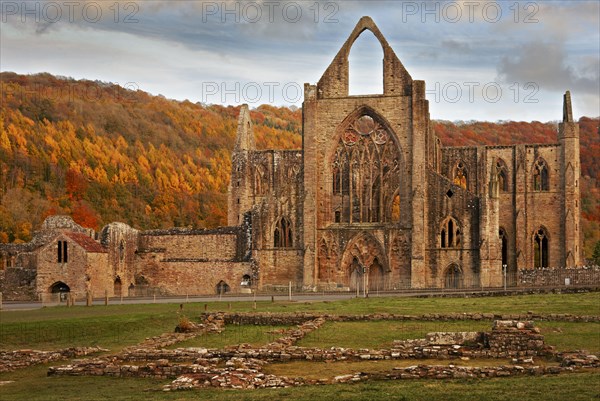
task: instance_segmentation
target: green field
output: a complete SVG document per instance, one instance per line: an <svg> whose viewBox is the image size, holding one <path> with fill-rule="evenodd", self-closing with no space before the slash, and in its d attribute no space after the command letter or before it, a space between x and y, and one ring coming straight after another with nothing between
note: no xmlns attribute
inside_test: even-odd
<svg viewBox="0 0 600 401"><path fill-rule="evenodd" d="M392 399L397 400L568 400L572 401L600 399L600 372L591 372L556 376L477 380L368 382L368 383L244 391L208 389L189 392L166 393L161 391L162 385L170 382L148 379L118 379L106 377L45 377L49 364L0 374L0 381L15 381L0 386L0 400L7 400L184 400L191 399L214 400L319 400L323 399L356 400ZM0 349L7 350L26 348L49 350L75 346L97 345L117 352L125 346L136 344L151 336L172 332L180 317L179 304L150 304L83 307L58 307L16 312L0 311ZM529 312L551 314L600 315L600 293L561 295L557 294L505 297L471 298L383 298L357 299L335 302L258 302L257 311L289 312L321 312L337 314L358 314L382 312L415 315L429 313L446 313L467 312L520 314ZM329 322L310 334L298 344L303 346L369 348L389 347L393 340L423 337L425 333L432 331L469 331L490 330L490 321L462 321L440 322L420 321L398 322L375 321L371 322ZM600 323L538 322L547 342L561 350L585 349L600 354ZM280 335L271 331L285 328L280 326L233 326L218 334L201 336L175 346L188 346L216 348L243 343L259 345L272 341ZM279 374L300 375L304 370L307 377L358 371L377 371L391 368L388 362L325 364L314 365L309 362L272 365L265 370ZM225 301L206 304L209 311L254 311L251 302L229 303ZM183 314L194 321L204 309L205 303L184 304ZM471 364L487 364L481 360Z"/></svg>

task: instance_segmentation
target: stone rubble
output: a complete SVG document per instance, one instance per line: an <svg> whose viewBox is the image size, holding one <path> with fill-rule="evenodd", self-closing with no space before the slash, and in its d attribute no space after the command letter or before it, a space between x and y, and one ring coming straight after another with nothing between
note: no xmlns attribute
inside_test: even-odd
<svg viewBox="0 0 600 401"><path fill-rule="evenodd" d="M109 350L98 347L74 347L52 351L45 351L26 349L11 351L0 351L0 373L7 372L39 364L68 359L81 356L102 352L106 352Z"/></svg>
<svg viewBox="0 0 600 401"><path fill-rule="evenodd" d="M554 348L546 345L543 337L531 320L495 320L491 332L445 332L429 333L422 339L395 341L390 349L353 349L337 347L326 349L302 347L294 345L309 333L321 327L326 321L350 318L307 314L240 314L206 313L202 324L195 325L199 331L187 333L169 333L145 340L142 344L125 349L122 353L108 357L74 361L69 365L49 368L47 375L141 377L174 380L163 387L163 391L186 390L205 387L247 389L354 382L372 380L479 378L567 373L580 369L600 367L598 357L584 352L556 353ZM311 379L280 377L263 373L264 364L297 360L314 361L345 361L411 359L417 360L428 359L450 360L495 359L511 359L512 365L484 367L470 367L450 365L428 365L418 364L405 368L395 368L392 372L343 374L330 379ZM194 348L162 349L166 346L202 333L223 331L226 324L244 324L281 325L293 322L297 327L279 331L280 338L261 347L253 347L245 343L220 349ZM534 363L534 357L554 358L561 366L539 366ZM382 320L396 315L378 314L366 316L366 320Z"/></svg>

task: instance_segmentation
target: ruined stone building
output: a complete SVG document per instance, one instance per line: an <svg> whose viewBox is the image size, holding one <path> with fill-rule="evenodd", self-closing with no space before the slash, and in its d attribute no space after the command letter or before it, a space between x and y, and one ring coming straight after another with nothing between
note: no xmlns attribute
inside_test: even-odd
<svg viewBox="0 0 600 401"><path fill-rule="evenodd" d="M432 131L424 81L413 80L372 20L366 16L358 24L316 85L305 85L303 112L303 146L297 150L256 150L248 110L242 109L232 163L232 175L229 196L229 226L238 225L248 212L252 223L253 258L260 270L258 278L262 285L301 281L305 287L334 289L367 286L372 289L479 286L499 286L503 284L503 265L507 265L507 280L514 282L516 270L535 267L573 267L581 264L579 229L579 131L572 117L570 94L565 93L563 119L559 127L558 143L551 145L445 147ZM370 30L383 47L383 95L349 96L349 54L354 41L366 30Z"/></svg>
<svg viewBox="0 0 600 401"><path fill-rule="evenodd" d="M182 229L139 231L119 222L107 225L99 234L91 233L65 218L51 217L30 244L0 246L3 292L42 294L69 290L80 292L91 291L95 295L144 295L150 290L165 294L210 294L282 287L291 282L297 288L347 291L437 287L496 287L504 284L504 265L508 284L513 284L519 270L541 267L573 267L581 265L579 191L579 129L573 118L569 91L564 95L564 107L556 144L453 147L444 146L431 127L425 83L411 77L370 17L363 17L316 85L305 84L302 150L256 150L248 106L241 107L236 144L233 151L227 227L211 230ZM349 96L349 53L354 42L366 29L371 31L383 47L383 95Z"/></svg>

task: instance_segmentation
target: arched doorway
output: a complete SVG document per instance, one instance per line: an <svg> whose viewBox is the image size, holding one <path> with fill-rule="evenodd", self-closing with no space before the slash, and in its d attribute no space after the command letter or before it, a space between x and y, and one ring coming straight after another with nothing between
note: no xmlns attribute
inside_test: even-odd
<svg viewBox="0 0 600 401"><path fill-rule="evenodd" d="M347 286L352 290L357 290L364 291L366 285L369 290L384 290L387 283L387 271L385 267L385 255L379 242L376 238L367 232L364 232L354 237L347 245L341 260L341 268L347 273Z"/></svg>
<svg viewBox="0 0 600 401"><path fill-rule="evenodd" d="M119 276L117 276L114 282L113 291L114 289L114 296L121 296L122 292L122 284L121 280Z"/></svg>
<svg viewBox="0 0 600 401"><path fill-rule="evenodd" d="M448 267L444 276L444 281L445 279L444 286L445 288L454 289L462 288L462 280L463 282L462 272L457 264L453 264Z"/></svg>
<svg viewBox="0 0 600 401"><path fill-rule="evenodd" d="M50 292L53 294L59 294L60 300L61 301L63 301L67 299L67 294L70 293L70 287L62 281L58 281L53 284L50 288Z"/></svg>
<svg viewBox="0 0 600 401"><path fill-rule="evenodd" d="M218 295L222 295L229 292L230 290L230 286L226 283L224 281L220 281L216 286L216 291Z"/></svg>
<svg viewBox="0 0 600 401"><path fill-rule="evenodd" d="M384 279L384 273L383 268L378 259L376 258L373 263L369 268L369 283L368 287L370 291L376 291L383 290Z"/></svg>

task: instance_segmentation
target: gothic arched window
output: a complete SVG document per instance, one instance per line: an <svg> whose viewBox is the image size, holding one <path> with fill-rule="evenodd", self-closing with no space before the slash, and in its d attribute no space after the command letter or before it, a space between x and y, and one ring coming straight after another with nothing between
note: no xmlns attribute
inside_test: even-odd
<svg viewBox="0 0 600 401"><path fill-rule="evenodd" d="M498 181L498 187L501 193L502 192L508 192L508 169L505 162L501 159L497 159L496 166L496 170Z"/></svg>
<svg viewBox="0 0 600 401"><path fill-rule="evenodd" d="M290 221L286 217L282 217L277 223L274 232L274 248L288 248L293 246L293 235Z"/></svg>
<svg viewBox="0 0 600 401"><path fill-rule="evenodd" d="M364 114L351 123L342 134L333 157L331 168L333 182L332 189L334 195L341 195L332 206L334 211L339 210L340 222L347 223L372 223L393 220L392 213L385 205L389 205L399 187L399 151L391 133L371 115Z"/></svg>
<svg viewBox="0 0 600 401"><path fill-rule="evenodd" d="M540 157L536 162L534 166L533 177L534 191L549 191L549 171L546 162Z"/></svg>
<svg viewBox="0 0 600 401"><path fill-rule="evenodd" d="M463 188L463 189L467 189L468 187L468 173L465 164L461 161L459 161L456 165L454 170L453 179L453 183Z"/></svg>
<svg viewBox="0 0 600 401"><path fill-rule="evenodd" d="M534 267L549 267L549 240L547 231L542 227L535 232L533 240L534 252Z"/></svg>
<svg viewBox="0 0 600 401"><path fill-rule="evenodd" d="M459 224L452 218L447 218L442 225L440 233L440 248L456 248L460 247L461 243L461 230Z"/></svg>

